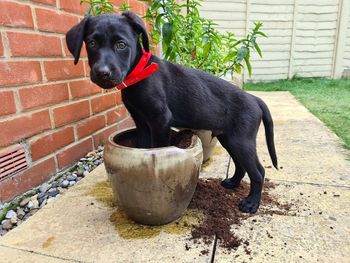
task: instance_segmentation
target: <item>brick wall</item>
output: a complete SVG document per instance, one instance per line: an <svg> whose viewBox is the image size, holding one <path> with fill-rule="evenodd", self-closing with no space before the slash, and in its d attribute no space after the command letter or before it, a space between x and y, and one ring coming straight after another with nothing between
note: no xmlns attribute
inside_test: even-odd
<svg viewBox="0 0 350 263"><path fill-rule="evenodd" d="M0 202L7 201L48 179L59 171L69 166L81 157L98 146L111 132L130 125L132 122L121 101L121 93L115 91L105 92L90 82L86 52L82 50L81 61L75 66L65 44L65 33L74 25L82 19L87 6L80 6L80 0L0 0L0 154L18 144L24 145L27 152L27 160L30 166L25 170L11 176L0 179ZM146 8L144 4L133 0L128 0L128 4L132 6L132 11L143 14ZM123 1L115 1L116 6Z"/></svg>

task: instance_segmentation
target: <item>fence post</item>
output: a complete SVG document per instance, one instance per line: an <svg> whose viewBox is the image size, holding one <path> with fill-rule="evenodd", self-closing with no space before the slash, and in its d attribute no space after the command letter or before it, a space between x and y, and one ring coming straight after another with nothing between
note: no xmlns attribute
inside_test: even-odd
<svg viewBox="0 0 350 263"><path fill-rule="evenodd" d="M249 20L250 14L250 0L246 0L246 23L245 34L246 36L249 32L249 30L250 18ZM246 70L243 70L243 73L242 75L243 81L242 80L243 84L249 77L249 74L248 76Z"/></svg>
<svg viewBox="0 0 350 263"><path fill-rule="evenodd" d="M290 48L289 68L288 73L288 79L290 79L292 78L294 74L293 71L294 53L294 49L296 30L297 25L298 9L298 0L294 0L293 17L292 32Z"/></svg>
<svg viewBox="0 0 350 263"><path fill-rule="evenodd" d="M339 5L338 18L336 36L335 47L334 49L332 70L332 78L335 79L341 78L344 68L344 59L345 51L344 53L346 42L347 24L348 24L350 5L350 0L339 0Z"/></svg>

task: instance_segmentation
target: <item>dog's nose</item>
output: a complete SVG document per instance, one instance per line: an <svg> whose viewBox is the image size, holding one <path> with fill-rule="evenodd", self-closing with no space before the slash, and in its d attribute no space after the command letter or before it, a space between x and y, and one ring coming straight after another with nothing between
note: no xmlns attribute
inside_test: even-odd
<svg viewBox="0 0 350 263"><path fill-rule="evenodd" d="M108 67L104 66L106 67L103 67L96 69L96 75L100 78L104 79L108 79L111 75L111 72Z"/></svg>

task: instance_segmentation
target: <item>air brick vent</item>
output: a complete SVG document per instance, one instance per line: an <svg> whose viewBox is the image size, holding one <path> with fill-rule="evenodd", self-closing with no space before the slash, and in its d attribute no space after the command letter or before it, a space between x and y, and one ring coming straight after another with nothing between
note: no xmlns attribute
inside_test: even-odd
<svg viewBox="0 0 350 263"><path fill-rule="evenodd" d="M13 147L5 149L5 150L0 152L0 180L5 179L3 178L8 177L28 167L27 159L26 158L24 146L18 145Z"/></svg>

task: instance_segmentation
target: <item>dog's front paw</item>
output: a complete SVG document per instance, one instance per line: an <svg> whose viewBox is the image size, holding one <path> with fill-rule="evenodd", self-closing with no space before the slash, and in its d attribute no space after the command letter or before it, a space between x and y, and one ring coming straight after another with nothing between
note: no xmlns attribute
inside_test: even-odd
<svg viewBox="0 0 350 263"><path fill-rule="evenodd" d="M240 211L247 213L255 213L257 210L259 206L259 201L256 201L251 198L247 197L240 202L239 207Z"/></svg>
<svg viewBox="0 0 350 263"><path fill-rule="evenodd" d="M240 184L240 182L235 182L237 181L232 180L232 178L228 179L226 179L221 182L221 186L222 186L227 189L233 189L239 186Z"/></svg>

